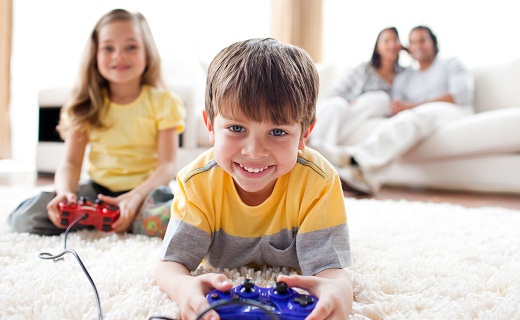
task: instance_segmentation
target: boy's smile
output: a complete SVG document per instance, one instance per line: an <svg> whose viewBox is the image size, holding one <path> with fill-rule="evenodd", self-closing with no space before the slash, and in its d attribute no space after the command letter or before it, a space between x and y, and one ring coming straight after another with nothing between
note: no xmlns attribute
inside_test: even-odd
<svg viewBox="0 0 520 320"><path fill-rule="evenodd" d="M250 167L240 164L236 164L241 167L244 171L243 174L249 177L260 177L268 173L268 171L274 166L269 166L261 167L259 168L254 166Z"/></svg>
<svg viewBox="0 0 520 320"><path fill-rule="evenodd" d="M310 130L302 136L301 123L278 125L266 122L259 123L251 121L245 117L238 119L229 119L217 114L212 125L205 114L205 120L210 136L210 140L214 146L215 159L219 166L233 177L238 192L244 202L251 205L262 203L271 193L278 178L291 170L297 162L298 150L303 149Z"/></svg>

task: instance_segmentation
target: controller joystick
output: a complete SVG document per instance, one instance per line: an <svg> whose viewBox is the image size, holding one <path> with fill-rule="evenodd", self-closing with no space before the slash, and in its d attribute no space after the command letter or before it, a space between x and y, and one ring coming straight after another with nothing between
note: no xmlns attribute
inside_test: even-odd
<svg viewBox="0 0 520 320"><path fill-rule="evenodd" d="M284 295L282 294L287 294L288 290L288 288L285 282L276 282L275 286L274 287L274 293Z"/></svg>
<svg viewBox="0 0 520 320"><path fill-rule="evenodd" d="M241 292L244 293L251 293L255 291L254 289L255 285L252 279L244 279L242 282L242 287Z"/></svg>
<svg viewBox="0 0 520 320"><path fill-rule="evenodd" d="M60 223L63 227L67 227L77 219L86 215L86 217L78 222L79 225L92 226L101 231L113 231L112 224L114 222L119 218L120 214L119 208L112 205L106 205L101 201L95 200L94 203L90 202L87 197L81 196L76 203L70 203L66 201L61 202L58 204L59 208L59 217Z"/></svg>
<svg viewBox="0 0 520 320"><path fill-rule="evenodd" d="M266 310L275 315L280 319L292 320L303 319L310 314L316 305L318 300L315 296L301 294L290 288L283 282L277 282L273 288L264 288L256 286L252 279L245 279L242 284L225 293L215 289L206 296L207 300L219 315L222 320L246 319L272 319ZM265 308L262 308L254 305L252 302L259 304ZM232 304L226 303L232 301L237 302ZM217 305L222 303L222 307Z"/></svg>

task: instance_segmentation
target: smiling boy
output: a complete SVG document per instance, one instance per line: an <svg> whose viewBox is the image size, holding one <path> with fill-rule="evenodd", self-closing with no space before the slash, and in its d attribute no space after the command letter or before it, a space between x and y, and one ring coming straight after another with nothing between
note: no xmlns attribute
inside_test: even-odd
<svg viewBox="0 0 520 320"><path fill-rule="evenodd" d="M339 178L334 168L317 152L304 146L314 125L319 76L312 61L304 50L272 39L252 39L235 43L218 53L208 69L205 110L203 116L213 147L180 171L177 178L179 185L172 207L172 216L168 227L155 277L160 287L179 304L182 319L193 319L208 306L205 296L211 289L228 290L233 286L222 274L206 274L194 277L190 274L203 261L216 268L235 268L246 265L265 265L290 267L300 271L302 275L288 276L280 275L277 280L286 282L288 286L303 288L319 298L318 305L307 319L347 319L352 307L352 282L344 268L351 264L349 235L342 191ZM213 310L207 318L218 318Z"/></svg>

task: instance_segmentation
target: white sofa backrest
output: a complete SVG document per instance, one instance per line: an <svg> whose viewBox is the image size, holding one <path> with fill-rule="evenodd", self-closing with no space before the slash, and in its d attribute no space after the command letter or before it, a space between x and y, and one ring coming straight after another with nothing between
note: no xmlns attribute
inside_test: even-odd
<svg viewBox="0 0 520 320"><path fill-rule="evenodd" d="M474 104L476 112L480 112L498 109L515 107L520 109L520 58L512 62L475 68L473 71L475 78L475 99ZM320 78L320 90L318 100L318 104L327 96L328 92L339 79L346 72L352 69L338 64L327 62L329 63L318 63L317 68Z"/></svg>
<svg viewBox="0 0 520 320"><path fill-rule="evenodd" d="M475 77L475 110L479 112L512 107L520 108L520 59L511 62L489 66L476 68L473 70Z"/></svg>

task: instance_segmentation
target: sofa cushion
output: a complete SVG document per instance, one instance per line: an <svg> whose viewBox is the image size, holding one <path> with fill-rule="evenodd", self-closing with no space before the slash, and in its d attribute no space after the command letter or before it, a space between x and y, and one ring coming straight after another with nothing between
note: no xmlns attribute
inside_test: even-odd
<svg viewBox="0 0 520 320"><path fill-rule="evenodd" d="M475 110L479 112L512 107L520 108L520 90L517 89L520 82L520 59L498 65L475 68L473 72L475 76Z"/></svg>
<svg viewBox="0 0 520 320"><path fill-rule="evenodd" d="M422 161L467 156L507 153L520 153L520 108L508 108L478 113L448 124L442 127L430 137L421 142L404 156L404 161ZM367 120L350 136L346 144L353 145L366 139L376 128L384 122L385 118L375 117Z"/></svg>
<svg viewBox="0 0 520 320"><path fill-rule="evenodd" d="M405 156L407 160L429 160L464 156L485 155L504 153L520 153L520 108L508 108L478 113L446 125L441 128L429 138L422 142Z"/></svg>

